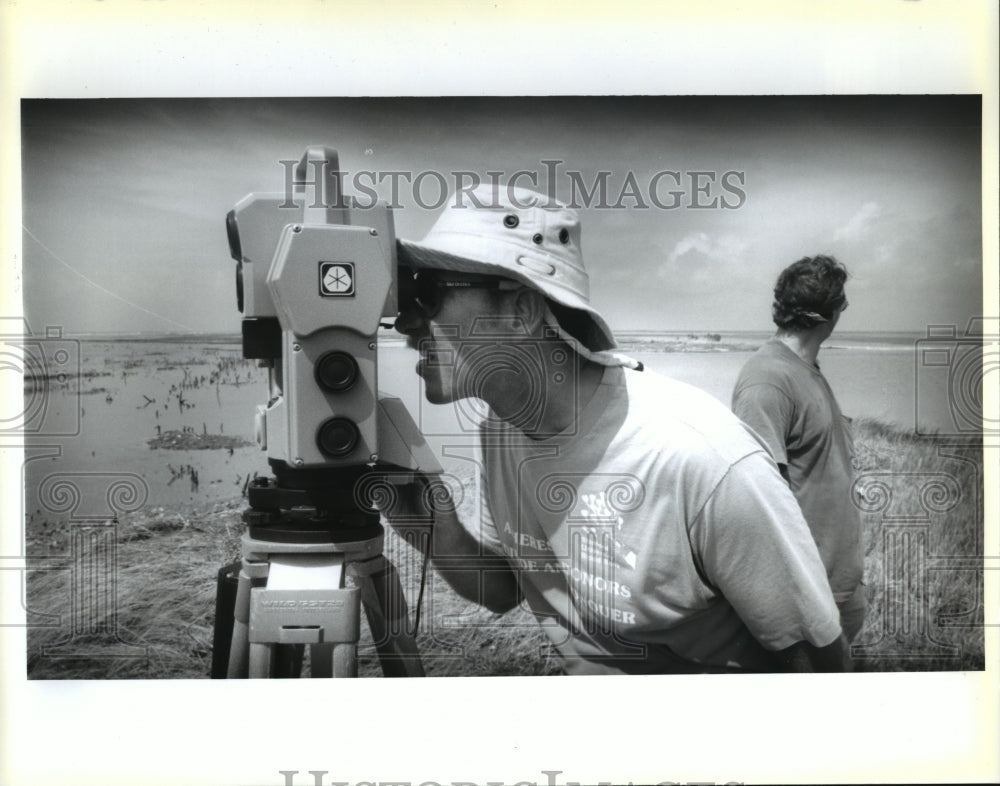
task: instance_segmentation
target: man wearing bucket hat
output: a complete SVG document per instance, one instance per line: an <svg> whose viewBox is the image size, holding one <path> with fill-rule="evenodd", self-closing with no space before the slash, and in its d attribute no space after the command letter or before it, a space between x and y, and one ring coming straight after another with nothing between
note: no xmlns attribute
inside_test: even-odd
<svg viewBox="0 0 1000 786"><path fill-rule="evenodd" d="M794 499L762 444L722 405L697 389L653 374L617 352L611 330L590 303L577 213L547 197L521 188L478 187L456 195L422 242L399 241L400 262L414 269L415 301L402 309L396 325L420 355L418 368L429 402L442 404L478 396L491 410L479 430L480 464L489 517L472 531L459 522L451 504L435 505L431 555L446 580L463 596L501 613L524 600L548 635L567 674L805 670L841 670L847 663L836 607L816 547ZM455 569L464 556L469 569Z"/></svg>
<svg viewBox="0 0 1000 786"><path fill-rule="evenodd" d="M733 411L765 441L793 492L816 541L840 612L846 640L852 641L862 629L866 609L860 513L850 496L854 478L852 437L849 424L816 360L822 343L830 337L848 303L844 291L847 269L830 256L803 257L783 270L775 284L772 317L778 332L745 363L733 392Z"/></svg>

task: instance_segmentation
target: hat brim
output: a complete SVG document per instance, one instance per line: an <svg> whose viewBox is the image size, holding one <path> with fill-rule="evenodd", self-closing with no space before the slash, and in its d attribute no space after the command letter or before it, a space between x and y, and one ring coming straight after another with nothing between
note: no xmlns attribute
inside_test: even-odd
<svg viewBox="0 0 1000 786"><path fill-rule="evenodd" d="M399 263L417 269L434 269L466 273L498 276L516 281L539 292L549 299L568 309L570 313L557 312L560 324L566 332L583 343L589 350L597 352L616 348L617 344L609 327L600 315L577 294L555 286L549 287L542 286L538 281L507 266L458 256L417 242L397 239Z"/></svg>

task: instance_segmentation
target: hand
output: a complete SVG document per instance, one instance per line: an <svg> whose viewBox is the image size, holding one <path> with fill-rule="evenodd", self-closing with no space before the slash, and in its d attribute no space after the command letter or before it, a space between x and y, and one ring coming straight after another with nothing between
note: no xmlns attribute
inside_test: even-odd
<svg viewBox="0 0 1000 786"><path fill-rule="evenodd" d="M433 524L440 516L454 516L455 508L451 488L440 473L429 474L415 473L393 473L373 476L367 480L363 493L367 502L384 516L391 525Z"/></svg>
<svg viewBox="0 0 1000 786"><path fill-rule="evenodd" d="M506 558L484 549L482 543L468 531L459 519L455 503L462 504L465 494L460 479L451 474L431 473L422 474L398 473L393 475L373 476L369 505L378 509L397 533L412 544L429 542L431 563L438 569L440 577L459 595L496 613L503 613L518 605L520 598L518 584Z"/></svg>
<svg viewBox="0 0 1000 786"><path fill-rule="evenodd" d="M795 672L845 672L854 670L851 662L847 642L844 636L840 635L834 642L823 647L817 647L807 642L800 642L778 652L784 671Z"/></svg>

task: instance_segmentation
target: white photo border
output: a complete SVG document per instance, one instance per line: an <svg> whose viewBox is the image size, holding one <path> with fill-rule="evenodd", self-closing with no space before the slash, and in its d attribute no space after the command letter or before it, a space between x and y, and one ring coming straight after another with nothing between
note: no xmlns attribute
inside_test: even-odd
<svg viewBox="0 0 1000 786"><path fill-rule="evenodd" d="M253 683L239 681L27 682L23 634L0 628L0 763L0 782L15 784L284 784L283 770L299 770L294 784L313 783L309 770L328 771L323 782L558 783L943 781L998 780L997 603L1000 573L986 570L986 673L780 676L755 678L647 677L640 686L613 678L495 679ZM637 4L499 2L372 5L296 0L280 4L153 1L66 2L3 3L0 13L3 205L3 314L20 313L19 100L44 97L275 96L376 95L978 93L983 95L984 309L997 315L997 10L993 2L913 2ZM4 545L20 514L20 462L3 455ZM996 491L987 496L987 554L1000 556ZM996 456L987 450L986 490L998 489ZM4 613L17 613L19 598L3 594ZM985 403L996 412L996 390Z"/></svg>

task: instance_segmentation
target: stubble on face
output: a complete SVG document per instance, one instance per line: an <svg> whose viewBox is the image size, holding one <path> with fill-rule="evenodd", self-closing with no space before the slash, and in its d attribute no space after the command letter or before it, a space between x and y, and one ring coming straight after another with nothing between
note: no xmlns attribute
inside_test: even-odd
<svg viewBox="0 0 1000 786"><path fill-rule="evenodd" d="M431 404L447 404L476 394L458 389L458 365L462 362L463 348L468 349L471 327L488 304L480 302L474 293L464 292L447 295L440 311L433 318L423 320L418 331L408 336L407 345L418 352L419 358L416 369L424 384L424 396Z"/></svg>
<svg viewBox="0 0 1000 786"><path fill-rule="evenodd" d="M423 322L419 331L408 337L407 345L420 353L416 371L424 382L424 395L430 403L445 404L468 398L487 398L490 392L506 387L501 383L504 367L509 365L510 343L523 338L523 331L516 328L521 321L505 309L502 301L485 293L467 291L448 295L439 313L432 318ZM511 339L505 340L504 335L509 332Z"/></svg>

